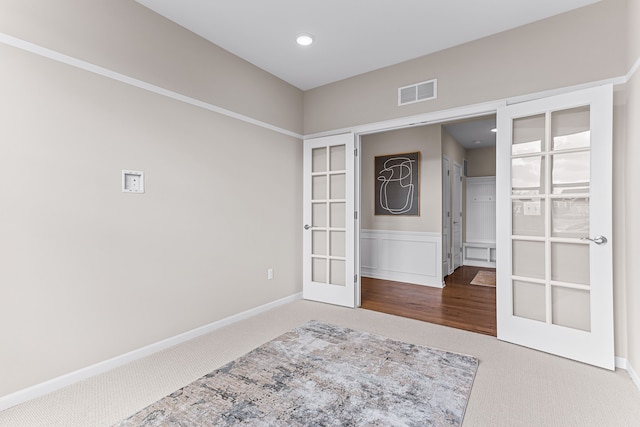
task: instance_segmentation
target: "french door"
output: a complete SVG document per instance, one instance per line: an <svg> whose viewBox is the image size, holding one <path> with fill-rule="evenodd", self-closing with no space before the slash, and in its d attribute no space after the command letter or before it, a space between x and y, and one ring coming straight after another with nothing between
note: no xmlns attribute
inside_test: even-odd
<svg viewBox="0 0 640 427"><path fill-rule="evenodd" d="M497 330L499 339L609 369L614 369L612 269L612 90L610 85L504 107L498 110L497 163L497 252L499 256L497 294Z"/></svg>
<svg viewBox="0 0 640 427"><path fill-rule="evenodd" d="M327 137L304 140L303 194L303 297L307 299L355 308L356 302L355 252L354 183L355 156L354 151L354 135L350 133Z"/></svg>

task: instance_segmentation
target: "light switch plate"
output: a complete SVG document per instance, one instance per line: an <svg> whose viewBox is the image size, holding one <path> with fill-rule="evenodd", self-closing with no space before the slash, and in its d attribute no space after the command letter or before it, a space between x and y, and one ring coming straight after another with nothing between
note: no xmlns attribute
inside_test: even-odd
<svg viewBox="0 0 640 427"><path fill-rule="evenodd" d="M122 170L122 192L135 193L144 193L144 172L140 171Z"/></svg>

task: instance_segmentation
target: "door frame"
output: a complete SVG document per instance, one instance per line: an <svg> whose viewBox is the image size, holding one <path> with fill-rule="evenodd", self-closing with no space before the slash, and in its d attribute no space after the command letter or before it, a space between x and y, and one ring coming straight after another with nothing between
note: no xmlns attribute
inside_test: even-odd
<svg viewBox="0 0 640 427"><path fill-rule="evenodd" d="M443 155L442 158L442 168L443 186L442 190L443 194L443 225L446 223L446 234L443 227L443 255L446 259L443 259L443 276L448 276L453 272L452 263L453 263L451 237L452 224L451 209L451 161L447 156ZM447 166L445 167L445 161ZM445 174L445 168L447 173Z"/></svg>
<svg viewBox="0 0 640 427"><path fill-rule="evenodd" d="M452 205L451 210L451 234L452 256L452 267L454 271L457 268L463 266L463 249L464 237L463 220L464 216L463 201L463 166L455 161L454 160L452 170L454 171L451 189L451 201ZM458 217L459 231L459 242L454 239L454 227L456 216ZM455 170L459 168L459 180L456 181L455 176L456 178ZM455 212L454 206L456 206L456 202L459 207L459 212ZM459 265L456 267L456 257L459 256ZM459 249L459 254L455 253L455 249ZM459 244L459 248L455 247Z"/></svg>
<svg viewBox="0 0 640 427"><path fill-rule="evenodd" d="M354 193L356 198L354 204L357 215L357 219L355 223L355 258L354 263L357 280L355 281L356 307L361 307L361 281L360 238L361 223L360 221L362 208L361 203L361 189L362 151L362 136L388 131L404 129L412 127L440 124L446 122L467 119L489 115L497 113L497 109L508 104L505 100L471 105L396 119L382 122L368 124L332 131L319 133L305 136L305 139L334 135L347 132L352 132L355 139L354 143L356 151L354 184L355 188ZM442 266L442 258L440 261Z"/></svg>
<svg viewBox="0 0 640 427"><path fill-rule="evenodd" d="M616 78L600 81L592 82L517 96L495 100L483 103L474 104L388 120L309 134L304 136L305 139L334 135L347 132L353 132L355 140L355 148L357 148L355 182L355 206L358 213L358 219L356 223L356 233L355 250L356 254L355 265L358 277L356 283L356 306L360 306L361 300L360 248L361 174L361 136L387 131L396 130L417 126L436 124L451 121L474 118L492 114L497 114L498 108L508 105L552 96L598 86L608 82L614 85L621 83Z"/></svg>

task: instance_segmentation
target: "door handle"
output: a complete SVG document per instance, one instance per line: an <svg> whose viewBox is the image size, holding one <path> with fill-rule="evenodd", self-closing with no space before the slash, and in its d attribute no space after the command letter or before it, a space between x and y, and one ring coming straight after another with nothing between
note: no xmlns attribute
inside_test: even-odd
<svg viewBox="0 0 640 427"><path fill-rule="evenodd" d="M601 236L597 236L594 238L584 237L580 239L583 240L588 240L597 244L598 245L603 245L607 243L608 241L609 240L605 237L600 235Z"/></svg>
<svg viewBox="0 0 640 427"><path fill-rule="evenodd" d="M313 227L308 224L305 224L304 227L305 230L308 230L312 228Z"/></svg>

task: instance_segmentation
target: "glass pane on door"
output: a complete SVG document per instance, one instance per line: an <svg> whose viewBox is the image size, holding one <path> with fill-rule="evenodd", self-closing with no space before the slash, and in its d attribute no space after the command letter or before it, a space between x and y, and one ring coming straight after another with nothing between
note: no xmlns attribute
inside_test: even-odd
<svg viewBox="0 0 640 427"><path fill-rule="evenodd" d="M512 193L515 195L535 195L544 194L545 190L545 156L535 156L533 157L517 157L512 159Z"/></svg>
<svg viewBox="0 0 640 427"><path fill-rule="evenodd" d="M590 146L590 108L587 106L577 108L557 111L553 112L551 120L552 128L553 143L552 150L556 151L561 150L566 150L578 148L586 148Z"/></svg>
<svg viewBox="0 0 640 427"><path fill-rule="evenodd" d="M553 237L560 237L579 238L588 237L590 230L589 223L590 219L589 198L554 198L552 202L551 219L551 232Z"/></svg>
<svg viewBox="0 0 640 427"><path fill-rule="evenodd" d="M546 318L545 297L545 285L530 282L518 281L516 280L512 282L514 299L513 304L513 314L519 317L544 322Z"/></svg>
<svg viewBox="0 0 640 427"><path fill-rule="evenodd" d="M590 294L588 290L584 290L561 287L553 286L552 291L551 298L553 302L552 311L552 324L587 331L591 330L590 321Z"/></svg>
<svg viewBox="0 0 640 427"><path fill-rule="evenodd" d="M580 152L556 154L551 156L552 164L552 194L564 194L589 193L590 171L590 153L587 151L580 151Z"/></svg>
<svg viewBox="0 0 640 427"><path fill-rule="evenodd" d="M514 119L513 122L512 155L520 155L534 153L540 153L543 149L545 138L545 114L532 116Z"/></svg>

